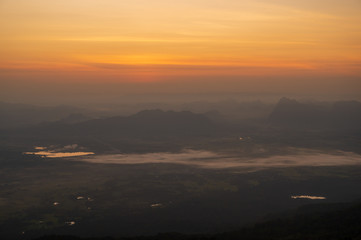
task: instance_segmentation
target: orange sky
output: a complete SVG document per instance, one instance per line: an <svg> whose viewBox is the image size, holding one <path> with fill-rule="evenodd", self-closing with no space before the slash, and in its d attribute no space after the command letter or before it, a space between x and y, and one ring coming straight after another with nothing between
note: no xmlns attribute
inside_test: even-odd
<svg viewBox="0 0 361 240"><path fill-rule="evenodd" d="M286 79L292 87L292 81L298 81L302 78L327 84L327 78L337 76L340 82L335 85L350 84L351 91L361 86L361 1L357 0L186 0L179 1L161 0L64 0L60 1L38 0L0 0L0 76L4 89L17 83L54 82L101 82L138 83L151 82L168 83L186 81L207 83L206 79L223 84L227 79L236 85L230 85L230 89L244 84L245 88L256 80L260 86L266 77Z"/></svg>

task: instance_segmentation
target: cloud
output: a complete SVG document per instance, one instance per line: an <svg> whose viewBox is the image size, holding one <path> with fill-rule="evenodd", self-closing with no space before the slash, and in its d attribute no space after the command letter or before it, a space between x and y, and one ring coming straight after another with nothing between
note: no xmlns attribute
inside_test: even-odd
<svg viewBox="0 0 361 240"><path fill-rule="evenodd" d="M237 156L221 155L213 152L205 151L186 150L179 153L158 153L136 154L126 154L100 155L92 157L80 158L78 160L92 163L115 164L146 164L150 163L167 164L175 164L188 165L197 167L215 169L238 168L243 168L255 170L259 170L267 168L311 166L331 166L354 165L361 165L361 156L357 154L345 152L339 152L334 155L332 154L320 153L313 151L305 151L298 155L290 155L274 156L258 158L248 158Z"/></svg>

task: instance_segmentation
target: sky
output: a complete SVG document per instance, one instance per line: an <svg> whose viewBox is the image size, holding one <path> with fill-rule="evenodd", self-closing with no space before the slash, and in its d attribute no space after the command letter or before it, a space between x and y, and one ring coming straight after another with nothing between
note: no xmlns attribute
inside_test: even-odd
<svg viewBox="0 0 361 240"><path fill-rule="evenodd" d="M159 94L196 93L209 94L219 92L261 93L337 94L354 96L361 95L361 0L184 0L180 1L160 0L64 0L60 1L38 0L0 0L0 101L26 101L56 98L126 94Z"/></svg>

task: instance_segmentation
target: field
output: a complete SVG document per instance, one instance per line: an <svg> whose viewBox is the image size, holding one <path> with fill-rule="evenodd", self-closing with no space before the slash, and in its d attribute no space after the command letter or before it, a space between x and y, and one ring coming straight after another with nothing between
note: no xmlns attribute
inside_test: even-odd
<svg viewBox="0 0 361 240"><path fill-rule="evenodd" d="M306 204L325 202L342 202L353 201L361 197L361 177L360 172L361 166L277 167L261 169L247 168L223 168L208 169L190 165L162 163L124 164L108 164L94 163L58 158L54 159L8 151L2 155L3 166L0 170L1 181L0 196L0 230L2 238L29 239L47 234L68 234L80 236L128 236L156 234L160 232L211 233L235 230L247 224L267 219L273 216ZM291 199L295 195L323 196L325 200Z"/></svg>

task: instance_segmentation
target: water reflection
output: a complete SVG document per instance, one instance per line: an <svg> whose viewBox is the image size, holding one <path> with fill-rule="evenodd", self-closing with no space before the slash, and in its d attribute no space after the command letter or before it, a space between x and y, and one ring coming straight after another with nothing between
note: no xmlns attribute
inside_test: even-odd
<svg viewBox="0 0 361 240"><path fill-rule="evenodd" d="M299 196L291 196L292 199L304 199L319 200L324 200L327 198L323 197L317 196L301 195L297 195Z"/></svg>
<svg viewBox="0 0 361 240"><path fill-rule="evenodd" d="M26 152L23 154L27 154L38 155L50 158L54 158L69 157L84 156L88 155L92 155L95 153L91 152L60 152L44 151L40 151L38 152Z"/></svg>

